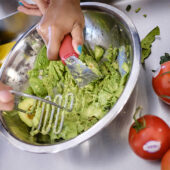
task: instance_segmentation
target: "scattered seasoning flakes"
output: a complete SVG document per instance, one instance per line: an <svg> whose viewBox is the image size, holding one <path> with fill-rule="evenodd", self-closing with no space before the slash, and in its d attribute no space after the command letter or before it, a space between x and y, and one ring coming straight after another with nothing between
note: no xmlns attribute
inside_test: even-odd
<svg viewBox="0 0 170 170"><path fill-rule="evenodd" d="M127 5L126 10L128 13L131 9L131 5Z"/></svg>
<svg viewBox="0 0 170 170"><path fill-rule="evenodd" d="M137 13L142 9L140 8L139 8L134 11Z"/></svg>
<svg viewBox="0 0 170 170"><path fill-rule="evenodd" d="M147 15L146 14L143 15L146 19Z"/></svg>

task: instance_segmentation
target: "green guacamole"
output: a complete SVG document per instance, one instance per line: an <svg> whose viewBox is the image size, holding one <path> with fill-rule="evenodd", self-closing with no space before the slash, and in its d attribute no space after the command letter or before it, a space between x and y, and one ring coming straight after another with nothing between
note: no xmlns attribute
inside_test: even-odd
<svg viewBox="0 0 170 170"><path fill-rule="evenodd" d="M30 129L30 133L32 136L40 134L47 135L53 140L62 139L67 140L75 137L88 129L92 126L104 116L113 106L116 102L120 96L124 88L130 68L128 62L123 63L123 68L126 74L122 75L119 72L119 67L118 63L117 58L119 54L119 49L117 48L110 47L106 50L99 46L94 47L94 51L84 46L82 52L82 53L78 58L83 62L95 73L100 77L93 82L82 88L78 87L73 78L67 67L60 61L48 61L46 54L46 47L44 46L39 53L36 58L35 64L33 69L28 72L29 82L29 88L24 92L34 95L45 98L45 96L51 96L53 101L56 94L60 94L63 96L62 105L64 105L65 97L67 93L72 93L74 96L73 110L70 113L64 110L60 110L59 118L58 121L60 122L62 113L64 116L64 121L62 129L59 134L54 133L53 129L54 125L54 118L51 123L49 115L47 119L47 124L50 124L48 132L43 131L42 128L38 130L35 130L38 126L40 120L43 104L39 102L36 106L32 100L32 99L24 98L19 104L19 108L23 109L27 109L31 110L34 106L34 112L31 116L25 115L24 116L22 112L18 112L20 118ZM49 112L51 113L51 106L47 105L46 104L44 113ZM56 128L57 130L59 127L59 122ZM45 113L44 115L43 121L45 121ZM54 116L55 118L56 113L55 111Z"/></svg>

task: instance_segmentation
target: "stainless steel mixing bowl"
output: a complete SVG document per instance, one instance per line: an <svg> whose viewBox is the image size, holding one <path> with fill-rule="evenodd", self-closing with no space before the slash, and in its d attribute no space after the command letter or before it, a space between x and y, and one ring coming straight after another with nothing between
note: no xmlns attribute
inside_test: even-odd
<svg viewBox="0 0 170 170"><path fill-rule="evenodd" d="M85 28L84 33L86 42L88 42L92 47L96 44L107 48L111 44L116 47L125 46L130 45L130 61L132 65L129 77L123 92L119 99L109 112L99 121L87 131L72 139L67 141L63 141L51 143L51 142L48 138L44 137L43 141L29 135L29 132L25 124L19 119L18 115L14 113L12 114L1 114L1 131L7 138L10 142L19 148L23 150L39 153L47 153L58 152L75 146L88 139L104 128L106 126L119 114L121 110L124 106L129 98L134 88L137 81L140 68L140 42L138 34L133 24L129 18L122 12L114 7L105 4L89 2L90 3L82 3L81 6L83 10L85 17ZM32 69L35 58L40 49L43 45L43 41L37 33L34 25L31 29L26 32L16 44L5 61L1 69L0 74L0 79L5 83L11 86L16 90L22 91L26 88L28 84L27 79L27 71Z"/></svg>

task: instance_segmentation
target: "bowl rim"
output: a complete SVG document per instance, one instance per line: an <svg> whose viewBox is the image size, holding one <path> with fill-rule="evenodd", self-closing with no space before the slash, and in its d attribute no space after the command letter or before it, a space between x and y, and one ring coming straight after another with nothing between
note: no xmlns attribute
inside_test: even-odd
<svg viewBox="0 0 170 170"><path fill-rule="evenodd" d="M91 128L74 138L64 142L50 145L36 145L30 144L20 140L16 137L9 133L8 131L3 124L1 118L1 123L0 130L4 136L8 139L8 141L18 148L22 150L23 150L36 153L54 153L58 152L74 147L79 144L89 139L100 131L110 123L120 112L123 108L124 106L127 102L137 82L140 70L140 62L141 52L140 41L138 33L134 25L128 16L127 16L121 11L115 7L104 3L94 2L84 2L79 4L82 6L80 7L85 8L93 8L103 10L113 14L115 14L124 21L124 23L127 27L130 33L133 47L133 61L130 75L125 87L121 95L112 109L101 119L94 125ZM24 33L22 37L20 38L12 49L8 56L6 58L4 63L1 68L0 73L0 78L1 80L2 73L9 59L12 52L20 41L21 40L29 34L34 28L35 30L35 26L32 26L28 31Z"/></svg>

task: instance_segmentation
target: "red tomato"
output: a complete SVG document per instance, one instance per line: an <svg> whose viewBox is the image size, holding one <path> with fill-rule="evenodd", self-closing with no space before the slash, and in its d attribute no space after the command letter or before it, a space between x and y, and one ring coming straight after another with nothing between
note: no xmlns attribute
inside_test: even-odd
<svg viewBox="0 0 170 170"><path fill-rule="evenodd" d="M167 153L166 151L166 153L163 157L161 163L161 170L170 170L170 148Z"/></svg>
<svg viewBox="0 0 170 170"><path fill-rule="evenodd" d="M168 61L166 62L162 64L161 63L161 67L157 75L152 78L152 82L153 88L156 93L160 98L161 99L168 104L170 104L170 61Z"/></svg>
<svg viewBox="0 0 170 170"><path fill-rule="evenodd" d="M134 122L130 128L129 135L129 143L134 152L139 156L145 159L152 160L156 160L161 158L170 147L170 130L168 126L163 120L156 116L152 115L145 115L137 120L137 122L141 125L145 124L145 126L137 132L135 128L133 127L136 125Z"/></svg>

